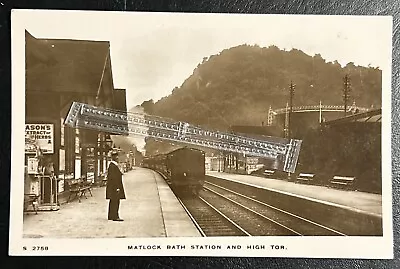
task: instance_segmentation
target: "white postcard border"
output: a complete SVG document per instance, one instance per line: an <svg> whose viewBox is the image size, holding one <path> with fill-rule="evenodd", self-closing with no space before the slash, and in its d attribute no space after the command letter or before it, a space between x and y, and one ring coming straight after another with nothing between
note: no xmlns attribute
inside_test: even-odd
<svg viewBox="0 0 400 269"><path fill-rule="evenodd" d="M387 64L383 66L382 87L382 178L383 237L275 237L277 236L240 238L236 237L196 238L177 237L161 238L82 239L67 239L23 238L23 214L24 142L25 108L24 104L25 90L25 51L24 47L26 19L31 12L40 12L45 16L50 12L84 12L82 11L66 11L12 10L12 99L11 184L9 247L9 255L39 256L48 255L93 255L116 256L124 255L155 256L195 256L280 257L344 258L380 258L389 259L393 258L392 192L391 183L391 54L392 18L387 16L381 17L370 17L376 20L384 20L388 28L381 31L387 31L387 47L381 48ZM129 246L155 246L156 249L129 249ZM167 249L167 245L182 245L185 249ZM211 249L192 249L193 245L210 246ZM276 15L295 20L300 15ZM227 245L232 246L240 245L241 249L227 249ZM257 246L264 249L247 249L247 246ZM324 16L315 16L317 21ZM119 12L109 12L118 16ZM221 249L212 248L221 245ZM174 17L178 14L169 14Z"/></svg>

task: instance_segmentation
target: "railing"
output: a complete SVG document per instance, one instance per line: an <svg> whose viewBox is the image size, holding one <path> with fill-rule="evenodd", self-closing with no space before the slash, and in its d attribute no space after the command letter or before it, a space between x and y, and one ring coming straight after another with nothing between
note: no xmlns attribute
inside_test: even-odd
<svg viewBox="0 0 400 269"><path fill-rule="evenodd" d="M344 105L308 105L306 106L301 106L293 107L292 110L293 112L310 111L318 111L322 110L323 112L330 111L343 111L344 109ZM281 108L273 110L274 115L278 114L282 114L287 112L289 108L284 107L286 108ZM348 109L356 109L361 112L365 112L369 110L366 108L355 106L350 106L352 105L348 106Z"/></svg>

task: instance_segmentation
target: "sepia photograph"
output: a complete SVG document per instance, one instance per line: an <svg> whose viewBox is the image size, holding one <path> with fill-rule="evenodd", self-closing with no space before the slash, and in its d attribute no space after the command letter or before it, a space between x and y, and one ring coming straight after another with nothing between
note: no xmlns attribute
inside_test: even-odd
<svg viewBox="0 0 400 269"><path fill-rule="evenodd" d="M391 183L391 84L392 18L387 16L262 15L37 10L12 10L12 151L10 229L10 255L77 255L230 256L346 258L393 258Z"/></svg>

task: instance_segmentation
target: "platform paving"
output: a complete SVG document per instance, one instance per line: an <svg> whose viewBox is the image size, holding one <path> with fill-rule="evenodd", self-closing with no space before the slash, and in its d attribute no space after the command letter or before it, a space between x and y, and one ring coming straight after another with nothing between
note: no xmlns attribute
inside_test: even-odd
<svg viewBox="0 0 400 269"><path fill-rule="evenodd" d="M382 196L378 194L367 193L365 192L341 190L322 186L308 185L299 183L284 181L286 180L273 179L247 175L232 174L223 172L209 171L207 175L229 180L231 180L244 183L288 193L295 195L318 200L320 201L327 202L359 211L361 211L372 214L382 216Z"/></svg>
<svg viewBox="0 0 400 269"><path fill-rule="evenodd" d="M24 215L23 232L24 237L38 238L42 237L51 238L114 238L147 237L194 236L201 236L171 190L158 173L144 168L133 168L135 169L124 174L123 181L127 200L121 200L120 211L120 217L125 221L117 222L107 220L108 200L104 199L106 187L96 187L92 189L93 197L89 196L80 203L76 200L61 205L59 211L40 212L36 215L31 213Z"/></svg>

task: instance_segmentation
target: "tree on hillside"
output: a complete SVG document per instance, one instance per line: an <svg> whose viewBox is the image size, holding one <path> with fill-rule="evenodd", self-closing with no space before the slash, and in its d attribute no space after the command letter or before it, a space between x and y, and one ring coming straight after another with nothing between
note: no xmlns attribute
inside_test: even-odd
<svg viewBox="0 0 400 269"><path fill-rule="evenodd" d="M154 103L153 99L152 99L142 102L141 106L144 110L145 113L149 114L153 114L154 112Z"/></svg>
<svg viewBox="0 0 400 269"><path fill-rule="evenodd" d="M357 105L367 107L381 107L381 80L382 72L378 68L357 66L349 62L344 68L336 61L328 62L319 54L311 56L297 49L287 51L281 50L274 45L264 49L257 46L241 45L236 47L223 50L219 54L208 57L204 57L202 62L197 66L192 75L185 80L180 87L176 87L171 94L154 103L150 102L143 104L146 109L157 115L184 121L198 125L203 125L217 129L226 130L229 126L238 124L257 125L262 121L266 122L269 105L274 109L284 107L288 101L288 86L292 80L296 85L295 105L318 105L320 100L325 104L340 105L342 101L342 79L347 72L352 79L352 98L351 103L355 100Z"/></svg>

